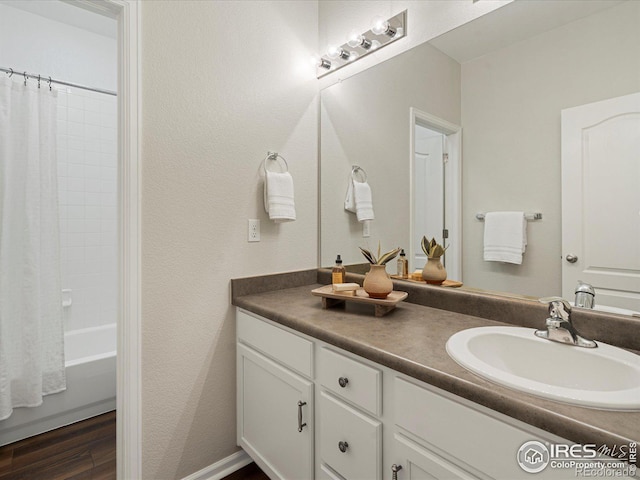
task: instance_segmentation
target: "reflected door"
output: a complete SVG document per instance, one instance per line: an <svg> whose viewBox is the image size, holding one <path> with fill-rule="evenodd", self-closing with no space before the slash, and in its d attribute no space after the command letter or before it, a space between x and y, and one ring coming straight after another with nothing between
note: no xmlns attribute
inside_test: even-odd
<svg viewBox="0 0 640 480"><path fill-rule="evenodd" d="M412 239L414 256L412 264L417 268L421 268L426 262L426 256L421 248L421 239L424 234L428 239L435 238L439 244L444 245L443 233L445 226L445 185L444 171L445 135L416 124L414 135L415 142L414 161L414 223L417 235Z"/></svg>
<svg viewBox="0 0 640 480"><path fill-rule="evenodd" d="M578 279L591 284L596 288L596 304L640 311L640 93L637 93L568 109L562 111L562 205L563 297L573 299Z"/></svg>

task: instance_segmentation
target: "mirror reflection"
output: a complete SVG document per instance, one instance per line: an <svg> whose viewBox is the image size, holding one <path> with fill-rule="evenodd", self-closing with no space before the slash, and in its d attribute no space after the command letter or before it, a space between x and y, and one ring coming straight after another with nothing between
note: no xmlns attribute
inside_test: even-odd
<svg viewBox="0 0 640 480"><path fill-rule="evenodd" d="M423 234L451 245L445 256L449 278L463 281L466 286L537 297L559 295L573 300L575 285L562 285L563 269L578 267L581 275L603 268L585 248L592 240L584 236L573 251L562 245L563 228L581 229L582 233L596 230L599 221L611 228L612 222L626 225L622 259L606 260L628 278L624 295L605 295L606 288L589 278L581 278L595 284L597 295L608 300L598 302L640 311L640 205L638 161L609 170L636 180L618 183L637 185L632 192L619 193L615 179L601 184L611 199L624 198L625 209L618 208L604 221L604 208L579 213L585 221L577 226L563 227L562 203L565 183L582 185L586 178L562 178L562 111L640 91L640 1L631 0L600 2L515 2L321 91L321 265L331 265L338 252L347 264L363 262L357 246L387 250L399 246L407 250L411 271L422 267L417 246ZM521 265L483 260L484 223L475 218L478 212L511 211L542 212L542 220L527 222L527 244ZM461 130L459 166L439 162L437 167L424 162L425 137L415 129L423 127L443 134L415 116L415 112ZM354 163L365 169L372 194L375 218L367 228L343 207L350 170ZM610 236L610 250L616 250L616 234L610 230L597 241ZM416 178L422 172L439 170L442 177ZM617 130L635 131L633 122ZM442 220L450 238L442 240ZM573 254L580 259L572 264L565 258ZM440 139L443 150L456 150ZM597 179L591 178L591 191L597 188ZM605 159L612 164L618 159Z"/></svg>

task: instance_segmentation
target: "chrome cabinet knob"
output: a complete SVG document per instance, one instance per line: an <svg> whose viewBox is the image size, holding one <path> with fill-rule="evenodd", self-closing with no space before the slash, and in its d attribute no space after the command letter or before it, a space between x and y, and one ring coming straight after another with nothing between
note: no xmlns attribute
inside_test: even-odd
<svg viewBox="0 0 640 480"><path fill-rule="evenodd" d="M348 378L344 377L340 377L338 380L340 387L345 388L347 385L349 381Z"/></svg>
<svg viewBox="0 0 640 480"><path fill-rule="evenodd" d="M576 263L578 259L578 257L570 254L566 256L566 260L570 263Z"/></svg>
<svg viewBox="0 0 640 480"><path fill-rule="evenodd" d="M344 453L346 452L349 446L348 442L344 441L340 441L338 444L338 447L341 452Z"/></svg>

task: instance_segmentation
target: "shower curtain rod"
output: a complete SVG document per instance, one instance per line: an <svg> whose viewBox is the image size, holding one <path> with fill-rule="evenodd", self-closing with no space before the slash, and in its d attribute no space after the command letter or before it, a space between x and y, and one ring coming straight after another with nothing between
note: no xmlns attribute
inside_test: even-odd
<svg viewBox="0 0 640 480"><path fill-rule="evenodd" d="M117 96L116 92L109 90L102 89L84 86L79 84L72 83L54 79L50 77L43 77L39 75L34 74L30 74L26 72L22 73L9 68L0 67L0 71L7 73L10 77L14 75L25 77L25 80L30 79L34 79L49 84L54 83L66 86L87 90L105 94L113 96Z"/></svg>

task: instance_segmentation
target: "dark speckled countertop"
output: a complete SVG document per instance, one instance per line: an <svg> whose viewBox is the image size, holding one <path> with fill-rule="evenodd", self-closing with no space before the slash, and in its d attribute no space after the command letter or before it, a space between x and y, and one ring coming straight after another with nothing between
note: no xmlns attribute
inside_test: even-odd
<svg viewBox="0 0 640 480"><path fill-rule="evenodd" d="M373 306L351 303L327 310L322 309L320 297L310 295L311 290L327 283L320 273L311 270L288 274L232 280L232 304L295 330L333 345L514 418L577 443L613 446L640 440L640 412L619 412L591 409L559 403L509 389L489 382L469 372L450 358L445 349L446 340L456 332L473 327L509 324L504 322L403 301L391 312L380 318L373 316ZM467 294L462 293L458 300L463 303Z"/></svg>

